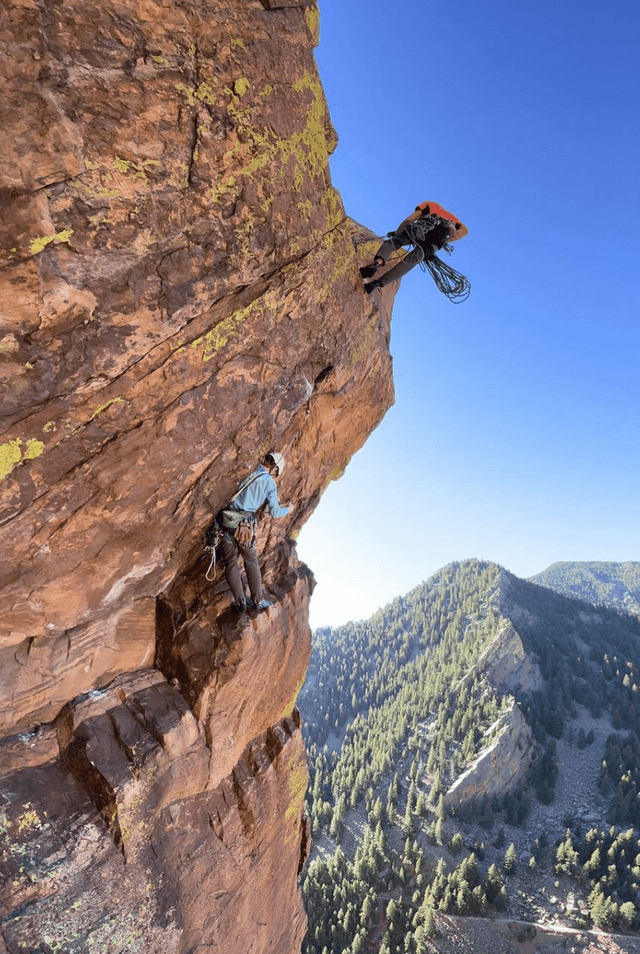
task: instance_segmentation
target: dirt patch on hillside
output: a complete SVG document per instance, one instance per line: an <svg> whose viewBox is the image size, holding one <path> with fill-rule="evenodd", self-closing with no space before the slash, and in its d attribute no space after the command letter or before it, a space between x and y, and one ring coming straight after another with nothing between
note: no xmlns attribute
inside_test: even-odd
<svg viewBox="0 0 640 954"><path fill-rule="evenodd" d="M438 954L640 954L640 940L620 935L609 935L595 932L577 931L562 927L542 927L524 922L511 920L495 921L473 918L459 918L447 915L436 915L438 935L429 942L431 951Z"/></svg>

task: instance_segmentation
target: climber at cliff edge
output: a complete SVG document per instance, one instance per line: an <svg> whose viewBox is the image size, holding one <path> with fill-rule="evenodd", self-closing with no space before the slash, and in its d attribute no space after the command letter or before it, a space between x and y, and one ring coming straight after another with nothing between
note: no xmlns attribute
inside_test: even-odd
<svg viewBox="0 0 640 954"><path fill-rule="evenodd" d="M285 462L282 454L272 451L266 455L264 463L242 481L237 492L216 517L221 533L220 545L224 562L226 579L235 601L231 609L236 613L243 613L249 608L261 612L271 605L269 601L263 598L261 573L256 546L256 527L258 511L266 504L272 518L284 517L289 511L289 507L280 506L275 481L284 472ZM242 556L252 598L246 598L238 563L238 556Z"/></svg>
<svg viewBox="0 0 640 954"><path fill-rule="evenodd" d="M373 263L359 269L363 279L372 278L379 269L387 264L392 252L404 246L413 245L412 249L405 254L401 260L378 278L365 283L364 288L367 293L400 279L419 263L433 258L436 252L443 248L449 243L456 241L468 234L468 229L458 218L435 202L423 202L400 224L395 232L389 233L387 239L376 252Z"/></svg>

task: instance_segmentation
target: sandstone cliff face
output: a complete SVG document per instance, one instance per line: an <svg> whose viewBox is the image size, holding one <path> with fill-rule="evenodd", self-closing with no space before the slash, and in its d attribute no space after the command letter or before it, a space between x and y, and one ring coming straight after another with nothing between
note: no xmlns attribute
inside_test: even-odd
<svg viewBox="0 0 640 954"><path fill-rule="evenodd" d="M373 301L362 294L352 236L358 232L329 181L327 161L336 141L311 53L319 29L316 5L292 0L119 0L9 1L0 16L5 142L0 161L3 214L0 230L0 736L2 865L6 876L0 894L0 935L9 954L43 945L69 951L296 952L306 927L295 878L309 838L302 814L306 768L295 701L311 652L307 610L313 579L296 557L292 537L383 415L393 399L388 345L392 288ZM231 615L226 584L204 580L203 529L271 446L286 453L287 467L278 491L292 512L280 521L263 521L259 548L272 609L256 619Z"/></svg>

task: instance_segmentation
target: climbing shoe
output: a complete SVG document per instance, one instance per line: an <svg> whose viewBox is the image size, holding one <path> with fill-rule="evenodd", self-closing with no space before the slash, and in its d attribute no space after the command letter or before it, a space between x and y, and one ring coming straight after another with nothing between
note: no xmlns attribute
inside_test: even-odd
<svg viewBox="0 0 640 954"><path fill-rule="evenodd" d="M263 599L255 604L255 608L257 612L261 612L267 610L272 604L267 600Z"/></svg>
<svg viewBox="0 0 640 954"><path fill-rule="evenodd" d="M378 280L373 280L375 281L369 282L364 284L364 289L367 294L371 294L374 289L382 287L382 283Z"/></svg>
<svg viewBox="0 0 640 954"><path fill-rule="evenodd" d="M246 612L247 608L247 603L246 599L242 599L236 603L232 604L231 608L232 612L236 614L240 614Z"/></svg>
<svg viewBox="0 0 640 954"><path fill-rule="evenodd" d="M375 264L371 264L371 265L360 267L359 271L363 279L370 278L374 275L377 270L378 266Z"/></svg>

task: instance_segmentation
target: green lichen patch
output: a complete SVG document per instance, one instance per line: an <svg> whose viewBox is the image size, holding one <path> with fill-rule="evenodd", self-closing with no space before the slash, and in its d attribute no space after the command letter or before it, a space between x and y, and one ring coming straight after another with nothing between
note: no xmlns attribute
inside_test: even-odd
<svg viewBox="0 0 640 954"><path fill-rule="evenodd" d="M310 174L314 177L319 176L326 169L329 153L325 124L327 116L323 90L319 78L311 73L306 73L294 84L293 89L298 92L309 91L314 95L309 106L307 123L303 132L292 137L292 146L300 161L308 164Z"/></svg>
<svg viewBox="0 0 640 954"><path fill-rule="evenodd" d="M307 771L305 765L301 765L292 771L289 777L289 788L290 802L284 816L289 820L294 818L299 819L301 814L302 806L308 782Z"/></svg>
<svg viewBox="0 0 640 954"><path fill-rule="evenodd" d="M195 92L195 97L201 102L207 105L214 105L216 101L216 96L212 87L207 82L201 82Z"/></svg>
<svg viewBox="0 0 640 954"><path fill-rule="evenodd" d="M312 204L310 200L307 200L303 202L298 202L298 209L301 215L306 221L310 220L312 213Z"/></svg>
<svg viewBox="0 0 640 954"><path fill-rule="evenodd" d="M23 456L23 460L30 460L39 457L43 452L44 448L44 444L42 441L35 439L29 439L28 438Z"/></svg>
<svg viewBox="0 0 640 954"><path fill-rule="evenodd" d="M0 480L4 479L22 459L22 455L21 446L22 442L19 438L0 445Z"/></svg>
<svg viewBox="0 0 640 954"><path fill-rule="evenodd" d="M36 810L32 808L31 803L27 803L23 806L25 811L18 819L18 832L27 831L31 829L40 829L42 826L42 822Z"/></svg>

